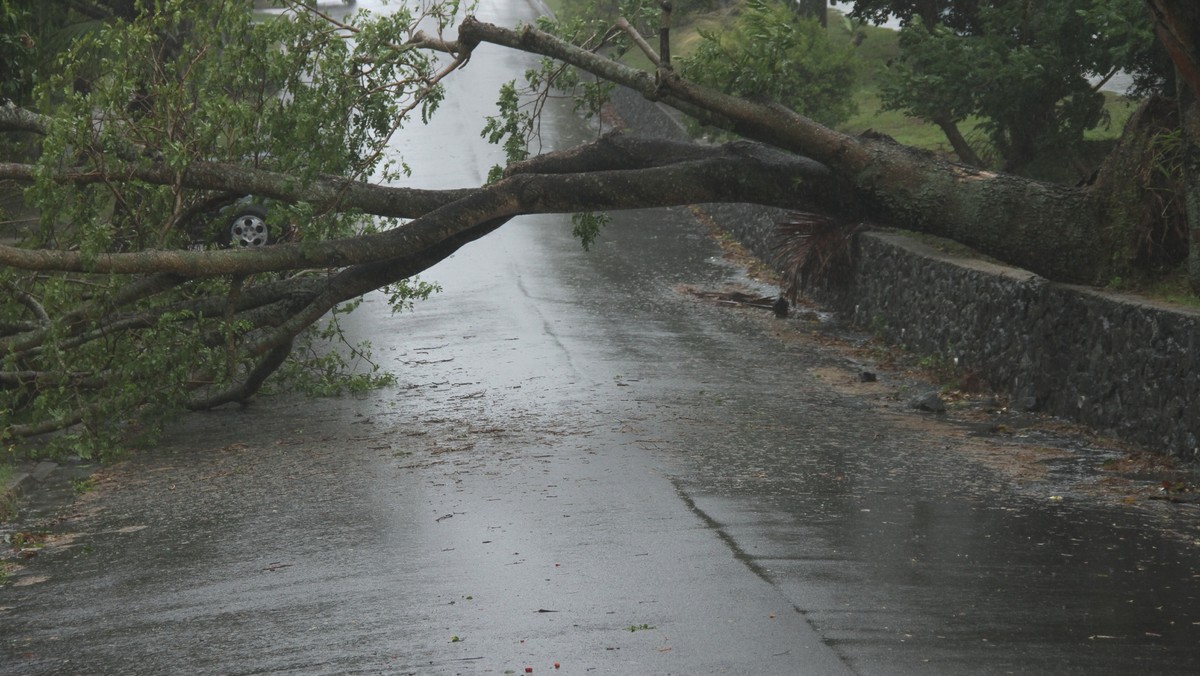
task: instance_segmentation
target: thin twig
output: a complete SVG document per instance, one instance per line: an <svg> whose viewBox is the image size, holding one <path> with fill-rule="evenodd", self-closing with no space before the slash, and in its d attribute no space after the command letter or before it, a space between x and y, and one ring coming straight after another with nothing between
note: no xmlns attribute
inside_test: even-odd
<svg viewBox="0 0 1200 676"><path fill-rule="evenodd" d="M662 65L662 61L660 57L638 31L623 17L619 17L616 21L616 26L629 35L634 42L654 65L658 66Z"/></svg>

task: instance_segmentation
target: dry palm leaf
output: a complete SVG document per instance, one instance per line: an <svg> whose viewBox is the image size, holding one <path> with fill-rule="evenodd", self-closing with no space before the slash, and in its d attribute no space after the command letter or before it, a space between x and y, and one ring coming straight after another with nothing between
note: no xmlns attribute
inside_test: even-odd
<svg viewBox="0 0 1200 676"><path fill-rule="evenodd" d="M844 282L852 269L854 253L853 236L867 228L861 223L847 223L819 214L795 212L789 214L788 220L777 222L774 238L775 261L783 275L784 295L794 303L801 291L814 285Z"/></svg>

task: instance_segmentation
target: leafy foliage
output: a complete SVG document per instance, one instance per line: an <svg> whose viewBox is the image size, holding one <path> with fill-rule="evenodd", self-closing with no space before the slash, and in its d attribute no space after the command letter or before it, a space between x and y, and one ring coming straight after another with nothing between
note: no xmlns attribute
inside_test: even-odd
<svg viewBox="0 0 1200 676"><path fill-rule="evenodd" d="M1000 157L1006 170L1018 170L1043 155L1069 156L1081 146L1084 132L1106 122L1103 97L1089 78L1107 78L1119 69L1132 70L1145 61L1153 36L1143 4L1132 0L1071 0L1063 2L1034 2L995 0L986 3L856 1L854 16L878 21L890 12L900 16L904 25L900 37L902 54L882 89L885 109L902 110L917 117L954 124L977 117L991 147Z"/></svg>
<svg viewBox="0 0 1200 676"><path fill-rule="evenodd" d="M417 277L413 277L396 283L385 286L382 290L386 295L393 314L404 311L411 311L414 307L415 302L427 300L433 294L442 291L440 285L424 281Z"/></svg>
<svg viewBox="0 0 1200 676"><path fill-rule="evenodd" d="M573 229L572 234L581 241L584 250L589 250L594 243L603 227L610 221L610 217L604 213L583 212L572 215Z"/></svg>
<svg viewBox="0 0 1200 676"><path fill-rule="evenodd" d="M297 185L325 176L394 178L404 172L404 163L383 153L389 139L414 113L427 120L441 101L434 56L395 44L420 21L444 27L459 9L458 2L443 3L418 16L406 8L353 29L299 6L280 16L253 15L249 3L239 1L142 0L126 15L92 22L58 44L58 60L28 95L52 115L42 141L33 184L24 194L39 221L22 236L25 247L78 251L89 257L118 252L155 252L214 246L211 224L221 208L246 197L246 193L191 188L183 178L196 163L218 162L279 172ZM305 272L160 281L153 293L131 294L138 284L119 276L72 273L25 273L5 268L0 279L7 292L0 302L0 439L70 428L53 442L62 451L85 456L102 455L130 441L130 432L154 433L160 423L208 392L220 392L245 380L284 339L285 321L295 302L276 290L271 302L243 307L246 299L276 288L315 288L328 273ZM367 346L349 346L349 357L310 346L339 337L337 317L331 325L299 335L299 345L278 377L308 392L327 393L390 382L373 367L364 375L354 364L369 359ZM269 220L275 230L303 243L376 231L377 222L332 203L274 202ZM13 29L0 49L14 50L12 37L53 33L44 14L4 6L0 19ZM395 292L401 307L427 296L432 288L418 284ZM61 181L67 172L124 177L118 181ZM176 178L165 183L134 179L138 172L166 172ZM62 9L59 21L79 21ZM11 66L30 68L32 57Z"/></svg>
<svg viewBox="0 0 1200 676"><path fill-rule="evenodd" d="M829 43L825 31L815 20L800 18L783 3L776 0L748 0L745 10L726 33L702 32L703 42L693 56L683 61L680 72L686 78L736 96L774 100L825 125L835 125L847 119L855 110L851 95L855 75L851 48L838 49Z"/></svg>
<svg viewBox="0 0 1200 676"><path fill-rule="evenodd" d="M292 357L282 367L275 380L276 386L285 387L287 391L297 392L312 396L337 396L345 394L359 394L394 384L396 380L394 375L385 371L372 359L371 344L367 340L352 345L347 340L340 324L340 316L352 311L358 306L358 301L334 308L324 325L303 333L292 351Z"/></svg>
<svg viewBox="0 0 1200 676"><path fill-rule="evenodd" d="M500 96L497 102L499 114L495 116L489 116L480 135L490 143L502 145L508 163L526 159L529 155L529 142L534 132L535 124L533 114L524 108L515 81L511 81L501 86ZM488 182L498 181L503 175L503 166L493 166L489 172Z"/></svg>
<svg viewBox="0 0 1200 676"><path fill-rule="evenodd" d="M95 22L85 18L69 23L67 3L48 3L35 0L16 0L0 4L0 103L6 99L23 104L29 101L39 73L46 68L69 37Z"/></svg>

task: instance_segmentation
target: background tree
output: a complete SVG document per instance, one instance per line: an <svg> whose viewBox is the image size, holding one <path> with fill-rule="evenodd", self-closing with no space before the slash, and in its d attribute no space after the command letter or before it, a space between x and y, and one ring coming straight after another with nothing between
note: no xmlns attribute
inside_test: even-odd
<svg viewBox="0 0 1200 676"><path fill-rule="evenodd" d="M855 111L852 96L854 77L853 53L850 47L838 48L830 44L825 30L815 19L797 16L787 4L778 0L748 0L744 10L727 29L719 32L700 31L702 41L694 55L682 62L680 74L691 81L716 88L735 96L764 98L781 103L826 125L835 126L846 120Z"/></svg>
<svg viewBox="0 0 1200 676"><path fill-rule="evenodd" d="M1136 75L1141 91L1162 86L1165 61L1154 56L1151 21L1141 0L1069 0L1060 2L1012 0L859 0L850 15L861 20L880 22L893 15L901 20L901 57L894 65L883 93L885 107L929 120L941 128L961 160L977 166L988 164L983 157L994 153L1005 171L1023 171L1040 158L1081 157L1084 132L1107 122L1100 87L1121 70ZM968 119L978 120L988 145L970 144L958 128ZM1080 175L1090 174L1092 167L1081 168Z"/></svg>

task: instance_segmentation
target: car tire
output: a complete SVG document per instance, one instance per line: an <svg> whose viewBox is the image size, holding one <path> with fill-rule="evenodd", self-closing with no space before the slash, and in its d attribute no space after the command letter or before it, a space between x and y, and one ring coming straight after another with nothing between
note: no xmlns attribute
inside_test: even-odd
<svg viewBox="0 0 1200 676"><path fill-rule="evenodd" d="M238 208L221 233L221 245L234 248L266 246L272 242L270 229L266 222L267 214L266 210L256 205L249 205Z"/></svg>

